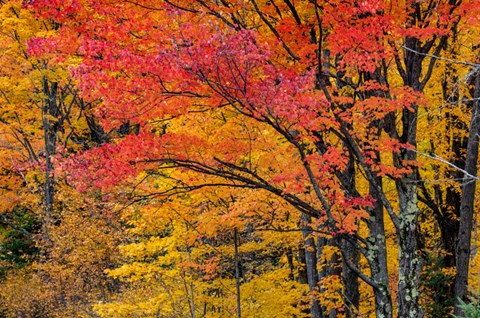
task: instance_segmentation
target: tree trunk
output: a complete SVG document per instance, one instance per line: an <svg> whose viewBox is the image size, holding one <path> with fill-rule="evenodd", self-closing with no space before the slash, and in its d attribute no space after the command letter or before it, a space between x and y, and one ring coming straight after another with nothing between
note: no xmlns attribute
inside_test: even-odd
<svg viewBox="0 0 480 318"><path fill-rule="evenodd" d="M44 195L44 215L42 225L42 234L44 242L47 243L50 241L49 232L49 227L51 226L54 200L55 184L53 172L54 169L52 161L52 157L55 153L56 149L57 133L59 125L59 108L57 104L57 93L58 83L49 83L48 78L43 78L43 91L44 95L42 106L43 128L45 147L45 172ZM55 117L55 121L51 119Z"/></svg>
<svg viewBox="0 0 480 318"><path fill-rule="evenodd" d="M416 235L417 229L417 219L419 214L419 210L417 204L417 188L413 179L407 177L397 181L397 190L399 195L400 211L399 219L400 221L400 231L398 239L399 249L399 263L397 303L398 317L420 318L423 317L423 311L419 304L419 277L422 266L422 261L417 252L417 239Z"/></svg>
<svg viewBox="0 0 480 318"><path fill-rule="evenodd" d="M240 263L238 251L239 242L238 241L238 231L235 227L234 232L234 256L235 270L236 292L237 306L236 310L237 318L241 318L241 304L240 283Z"/></svg>
<svg viewBox="0 0 480 318"><path fill-rule="evenodd" d="M308 280L306 266L306 265L305 244L301 244L298 249L298 262L302 265L298 267L298 280L300 284L308 284Z"/></svg>
<svg viewBox="0 0 480 318"><path fill-rule="evenodd" d="M345 260L343 260L342 265L343 288L345 307L345 318L351 318L356 317L356 312L358 311L360 300L358 275L346 264ZM357 249L346 241L344 239L341 244L344 246L340 247L344 250L343 256L348 258L351 263L358 268L359 260L359 254Z"/></svg>
<svg viewBox="0 0 480 318"><path fill-rule="evenodd" d="M347 264L347 261L357 268L360 268L359 264L360 258L358 249L346 240L342 240L340 248L343 249L342 270L343 289L345 308L345 317L348 318L356 317L356 312L358 312L360 302L359 283L359 279L357 273L350 268ZM350 155L347 167L342 177L342 182L347 190L348 195L353 197L356 192L355 171L355 159L353 155ZM353 241L355 238L351 237Z"/></svg>
<svg viewBox="0 0 480 318"><path fill-rule="evenodd" d="M465 164L465 171L462 188L462 195L460 209L460 219L457 246L456 264L455 295L457 299L461 299L466 300L468 283L469 262L470 258L471 236L473 217L474 201L476 185L477 166L480 122L480 110L478 97L480 97L480 71L478 67L475 71L475 77L474 100L470 128L467 146L467 152ZM462 316L462 311L457 300L454 312L455 315Z"/></svg>
<svg viewBox="0 0 480 318"><path fill-rule="evenodd" d="M419 278L423 263L417 252L417 235L418 217L420 213L418 206L418 175L416 167L409 166L409 162L417 162L417 154L415 150L404 148L398 153L393 153L394 166L399 169L407 168L411 170L395 181L399 205L397 236L399 251L398 257L399 261L397 293L397 317L421 318L425 314L419 303ZM422 81L422 64L425 56L417 54L418 50L427 49L418 38L410 37L405 37L405 43L404 60L405 68L403 77L404 85L410 87L417 92L422 92L425 84L432 74L426 74ZM402 112L401 135L395 128L395 135L399 136L399 141L412 147L417 148L417 133L418 105L413 104L408 108L404 108ZM412 26L419 17L411 12ZM413 3L412 7L419 11L419 3Z"/></svg>
<svg viewBox="0 0 480 318"><path fill-rule="evenodd" d="M419 318L423 317L423 311L419 303L419 277L422 266L422 261L417 252L417 235L418 217L420 213L418 206L417 174L414 166L411 172L396 180L396 187L398 195L399 205L399 228L397 232L397 237L399 248L399 257L397 307L399 317ZM416 141L418 106L412 104L412 110L404 109L402 119L403 132L400 138L401 142L409 144L416 148ZM413 162L417 159L416 152L409 149L402 149L400 154L394 154L394 161L397 168L404 168L404 162ZM415 82L418 77L413 77L412 81Z"/></svg>
<svg viewBox="0 0 480 318"><path fill-rule="evenodd" d="M367 239L367 259L369 263L372 277L374 281L378 284L379 288L374 290L375 300L375 312L377 318L391 318L393 314L392 305L392 301L388 277L387 255L386 246L386 241L384 223L384 215L383 206L378 200L370 213L370 218L368 222L369 231L369 235ZM370 193L374 193L375 191L371 185L370 188ZM381 184L380 178L378 178L379 184Z"/></svg>
<svg viewBox="0 0 480 318"><path fill-rule="evenodd" d="M288 263L290 271L289 275L289 279L292 280L296 279L295 278L295 274L294 276L295 269L293 261L293 252L291 247L288 247L286 253Z"/></svg>
<svg viewBox="0 0 480 318"><path fill-rule="evenodd" d="M312 236L311 217L304 213L303 212L301 216L302 222L302 234L305 244L305 259L307 278L309 287L309 291L311 295L310 306L311 318L321 318L323 317L319 301L315 294L316 291L318 291L318 277L317 264L316 247L314 239Z"/></svg>

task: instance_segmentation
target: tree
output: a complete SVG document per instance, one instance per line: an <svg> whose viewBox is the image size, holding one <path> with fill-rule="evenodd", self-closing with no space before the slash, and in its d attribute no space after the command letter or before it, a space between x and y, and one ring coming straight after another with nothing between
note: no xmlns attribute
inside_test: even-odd
<svg viewBox="0 0 480 318"><path fill-rule="evenodd" d="M103 271L115 262L118 227L117 220L108 216L111 208L94 193L83 197L55 173L55 161L65 153L86 149L100 141L94 137L102 136L97 123L90 112L90 105L79 98L77 90L67 68L72 63L61 63L52 55L35 58L28 49L27 41L37 36L47 36L55 34L58 26L50 20L36 19L32 12L23 7L22 1L13 1L0 2L0 162L0 188L2 199L0 205L0 265L1 269L0 286L0 310L3 317L64 317L69 316L78 317L91 310L91 301L107 296L114 283Z"/></svg>
<svg viewBox="0 0 480 318"><path fill-rule="evenodd" d="M39 0L31 4L40 16L49 16L61 25L60 36L31 42L31 50L54 52L64 57L81 57L81 62L75 71L85 99L103 99L97 111L105 129L127 127L125 138L74 158L65 167L83 190L91 184L106 189L141 171L153 171L180 174L162 191L150 190L142 196L166 200L172 195L214 187L225 187L271 193L278 202L288 203L302 215L304 234L310 253L305 253L310 291L317 286L315 255L333 245L341 250L345 277L353 272L374 290L377 317L392 317L394 308L387 264L386 222L392 225L398 251L396 309L398 317L423 317L419 300L419 278L423 264L418 245L418 219L421 213L418 193L421 182L418 153L429 149L420 141L419 116L431 107L429 98L424 93L439 59L447 47L456 41L459 29L476 22L476 2L433 1L396 3L376 1L356 2L252 2L247 3L190 1L87 2L82 0L62 2ZM325 315L314 298L311 304L312 317ZM218 130L238 121L248 123L247 128ZM360 253L369 265L362 268L356 261L355 253ZM312 237L314 230L329 235ZM365 187L358 186L351 181L358 178ZM254 131L263 132L257 137L250 136ZM474 151L468 160L477 161ZM360 235L362 228L367 228L368 234ZM194 117L196 124L188 126ZM469 238L460 241L469 244Z"/></svg>

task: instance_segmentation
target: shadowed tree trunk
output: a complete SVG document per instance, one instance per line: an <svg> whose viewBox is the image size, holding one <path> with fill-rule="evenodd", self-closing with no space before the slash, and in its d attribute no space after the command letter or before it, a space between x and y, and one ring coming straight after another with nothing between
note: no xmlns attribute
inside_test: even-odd
<svg viewBox="0 0 480 318"><path fill-rule="evenodd" d="M55 183L54 179L52 157L55 153L56 149L57 138L56 136L60 126L60 109L57 103L57 97L58 83L50 83L47 78L44 77L42 83L44 97L42 103L42 112L43 128L45 147L45 171L44 194L44 218L42 224L42 231L43 239L47 244L50 240L49 235L49 228L52 223L52 218L54 199L55 187Z"/></svg>
<svg viewBox="0 0 480 318"><path fill-rule="evenodd" d="M367 239L367 259L369 263L372 277L378 285L378 287L374 294L375 296L375 313L377 318L391 318L393 314L392 305L391 294L389 285L387 260L386 241L384 223L384 214L382 202L376 202L374 207L370 212L370 218L368 222L369 232L369 236ZM371 186L370 192L373 193L374 191Z"/></svg>
<svg viewBox="0 0 480 318"><path fill-rule="evenodd" d="M312 235L313 232L310 224L311 222L311 217L304 213L303 212L301 216L302 224L302 235L304 240L305 246L305 264L306 268L307 280L309 287L309 291L312 295L312 299L310 299L310 310L312 318L321 318L323 317L319 301L315 295L315 292L318 291L318 283L319 279L317 267L317 258L316 254L317 252L315 243L314 239Z"/></svg>
<svg viewBox="0 0 480 318"><path fill-rule="evenodd" d="M455 294L456 299L462 299L466 302L467 291L471 241L471 234L473 222L473 214L476 183L478 152L480 121L480 107L479 103L480 91L480 69L476 68L471 76L475 76L474 99L468 140L463 182L462 187L462 195L460 209L460 219L457 246L456 265ZM462 316L462 311L458 302L455 307L454 314L458 316Z"/></svg>

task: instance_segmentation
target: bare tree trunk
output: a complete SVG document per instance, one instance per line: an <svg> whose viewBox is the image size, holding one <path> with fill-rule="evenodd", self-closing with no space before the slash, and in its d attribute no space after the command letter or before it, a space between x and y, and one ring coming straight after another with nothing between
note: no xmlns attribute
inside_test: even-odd
<svg viewBox="0 0 480 318"><path fill-rule="evenodd" d="M417 252L417 239L416 235L417 221L419 210L417 206L417 191L412 179L407 179L398 182L398 190L400 206L400 215L399 217L401 226L400 230L400 234L398 238L399 250L398 290L397 299L398 317L404 317L419 318L423 317L423 311L419 304L419 277L422 266L422 261Z"/></svg>
<svg viewBox="0 0 480 318"><path fill-rule="evenodd" d="M357 273L352 270L347 265L345 260L342 260L342 266L343 288L345 307L345 318L351 318L356 317L356 313L358 310L360 301L359 286L359 282ZM358 269L359 259L359 255L358 250L353 246L343 239L342 244L344 246L340 247L344 250L343 256L348 258L350 263L354 264Z"/></svg>
<svg viewBox="0 0 480 318"><path fill-rule="evenodd" d="M467 152L465 164L465 172L462 187L462 194L460 210L460 219L457 246L456 264L455 295L456 298L466 300L467 291L471 241L471 235L473 220L474 199L475 195L477 168L478 152L480 124L480 104L478 99L480 96L480 69L478 68L473 71L475 76L474 100L467 147ZM453 315L462 316L462 311L457 300Z"/></svg>
<svg viewBox="0 0 480 318"><path fill-rule="evenodd" d="M291 247L288 247L286 253L288 263L290 272L289 273L289 278L290 280L294 280L295 278L295 274L294 276L295 269L293 261L293 252Z"/></svg>
<svg viewBox="0 0 480 318"><path fill-rule="evenodd" d="M58 83L49 83L48 79L44 77L42 81L44 98L43 97L42 108L43 128L45 147L45 172L44 195L44 218L42 224L42 231L43 239L46 243L50 241L49 232L49 227L51 226L54 200L55 184L53 170L52 156L55 155L57 138L56 136L59 125L59 121L58 118L60 114L58 105L57 104L57 95Z"/></svg>
<svg viewBox="0 0 480 318"><path fill-rule="evenodd" d="M190 318L195 318L195 299L194 286L192 281L188 284L188 288L186 285L186 293L189 293L189 300L190 314ZM191 259L191 247L189 246L187 246L187 250L188 260L190 263ZM185 280L185 285L186 283L186 278Z"/></svg>
<svg viewBox="0 0 480 318"><path fill-rule="evenodd" d="M298 249L298 262L302 265L298 267L298 279L299 283L304 284L308 284L308 280L306 266L306 261L305 248L304 244L301 244Z"/></svg>
<svg viewBox="0 0 480 318"><path fill-rule="evenodd" d="M318 279L317 260L315 240L312 236L312 229L310 225L311 221L311 217L304 213L303 212L301 216L302 224L302 235L304 240L305 246L305 260L307 277L309 288L310 293L311 293L318 289ZM310 310L312 318L321 318L323 317L321 309L320 304L317 298L313 296L310 302Z"/></svg>
<svg viewBox="0 0 480 318"><path fill-rule="evenodd" d="M240 283L240 266L238 252L238 244L239 246L238 237L238 232L236 228L234 230L234 253L235 271L236 287L237 309L236 308L237 318L241 318L241 304Z"/></svg>
<svg viewBox="0 0 480 318"><path fill-rule="evenodd" d="M344 298L345 316L347 318L355 317L359 307L360 302L359 283L358 274L347 265L348 262L357 268L360 268L359 264L360 258L359 252L357 248L346 240L342 240L340 248L343 250L342 267L343 293ZM355 168L355 159L353 155L350 155L347 167L342 177L342 182L347 190L347 192L350 197L356 195ZM356 238L352 238L353 241Z"/></svg>
<svg viewBox="0 0 480 318"><path fill-rule="evenodd" d="M369 231L369 235L367 239L367 259L370 265L371 275L373 279L378 285L378 289L374 290L375 300L375 312L377 318L391 318L393 314L391 293L389 285L387 259L386 242L384 223L384 216L383 205L378 200L370 213L370 218L368 222ZM370 193L374 193L376 191L370 185ZM378 178L380 185L382 180Z"/></svg>

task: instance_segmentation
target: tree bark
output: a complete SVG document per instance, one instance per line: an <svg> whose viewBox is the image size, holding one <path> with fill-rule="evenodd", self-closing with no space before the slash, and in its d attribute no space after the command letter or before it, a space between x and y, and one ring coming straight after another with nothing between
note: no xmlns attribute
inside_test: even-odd
<svg viewBox="0 0 480 318"><path fill-rule="evenodd" d="M240 283L240 263L238 251L238 244L239 246L238 238L238 231L235 227L234 232L234 250L235 254L234 257L235 269L236 291L237 308L236 309L237 318L241 318L241 304Z"/></svg>
<svg viewBox="0 0 480 318"><path fill-rule="evenodd" d="M307 279L309 287L309 291L311 295L310 306L311 318L323 318L322 312L319 301L315 294L318 290L318 285L319 279L318 275L317 264L316 247L314 239L312 236L313 231L310 225L311 221L311 217L304 213L303 212L301 216L302 224L302 235L304 240L305 246L305 260Z"/></svg>
<svg viewBox="0 0 480 318"><path fill-rule="evenodd" d="M298 280L300 284L308 284L308 280L306 266L306 261L305 248L304 244L300 244L299 248L298 249L298 260L299 264L301 264L298 268Z"/></svg>
<svg viewBox="0 0 480 318"><path fill-rule="evenodd" d="M470 258L471 236L473 221L473 214L476 183L478 153L480 121L480 104L478 99L480 96L480 68L473 70L475 77L474 100L471 119L469 135L467 145L467 152L465 164L465 171L462 188L462 195L460 209L460 219L457 246L456 247L456 266L455 295L456 299L461 299L466 301L468 282L469 262ZM457 300L453 315L462 316L462 311Z"/></svg>
<svg viewBox="0 0 480 318"><path fill-rule="evenodd" d="M422 318L424 313L419 303L419 277L423 263L417 252L417 235L418 217L420 213L418 206L417 174L414 167L410 169L414 170L396 180L396 187L398 195L399 205L399 215L398 217L400 224L397 234L399 249L399 256L397 307L399 317ZM401 141L416 147L416 141L418 105L413 105L412 110L404 109L402 119L403 132L400 138ZM394 154L394 161L397 168L402 168L405 162L412 162L417 159L416 152L409 149L402 149L400 154ZM413 80L415 84L415 77Z"/></svg>
<svg viewBox="0 0 480 318"><path fill-rule="evenodd" d="M419 214L419 210L417 206L417 190L412 179L406 178L397 182L400 206L400 215L399 217L401 226L400 230L400 234L398 238L399 250L398 290L397 299L398 317L402 317L419 318L423 317L423 311L419 304L419 277L422 266L422 261L417 252L417 239L416 235L417 227L417 219Z"/></svg>
<svg viewBox="0 0 480 318"><path fill-rule="evenodd" d="M60 113L57 101L57 95L58 83L50 83L47 78L44 77L42 81L44 97L42 103L42 108L43 128L45 148L45 171L44 194L44 218L42 224L42 233L43 239L46 243L50 241L49 232L49 227L51 226L54 200L55 186L53 171L54 169L52 161L52 157L55 153L56 150L57 134L59 126L59 118ZM53 117L57 120L52 120Z"/></svg>
<svg viewBox="0 0 480 318"><path fill-rule="evenodd" d="M356 317L356 312L358 311L360 300L358 275L352 270L347 265L345 260L343 260L342 265L343 288L345 307L345 318L351 318ZM343 257L348 257L350 262L358 268L359 261L360 257L357 249L346 241L344 239L341 244L344 246L340 247L344 250Z"/></svg>
<svg viewBox="0 0 480 318"><path fill-rule="evenodd" d="M377 318L391 318L393 314L391 293L389 285L387 259L386 241L384 223L384 214L382 202L376 201L374 207L370 212L370 219L368 220L369 234L367 241L367 259L369 263L372 277L374 281L378 284L379 288L374 290L375 300L375 312ZM371 185L370 188L370 193L372 194L376 192ZM378 178L380 185L381 183L380 177Z"/></svg>
<svg viewBox="0 0 480 318"><path fill-rule="evenodd" d="M359 264L360 258L359 252L355 246L346 240L342 240L340 248L343 249L342 270L343 289L345 313L345 317L348 318L356 317L356 312L358 311L360 302L359 283L358 274L351 269L347 264L347 261L354 265L356 268L360 268ZM353 155L350 155L347 168L343 174L342 180L349 196L356 196L355 167L355 159ZM355 238L351 237L353 241Z"/></svg>

